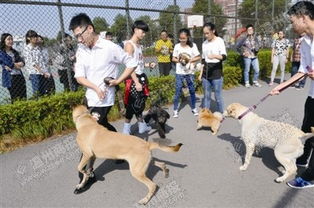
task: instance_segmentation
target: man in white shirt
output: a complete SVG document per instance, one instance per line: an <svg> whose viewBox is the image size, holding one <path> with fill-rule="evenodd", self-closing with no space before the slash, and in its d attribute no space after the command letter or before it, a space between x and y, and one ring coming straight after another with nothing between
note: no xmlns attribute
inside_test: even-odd
<svg viewBox="0 0 314 208"><path fill-rule="evenodd" d="M114 105L115 89L112 85L117 85L130 75L138 64L136 60L131 56L124 52L122 48L110 41L99 37L99 35L95 32L94 27L89 17L85 14L82 13L75 16L71 19L69 29L73 31L74 35L78 42L79 46L76 54L75 77L78 83L86 87L87 87L86 94L87 103L92 115L98 117L98 123L112 131L117 131L107 120L107 116L112 106ZM118 66L122 64L126 65L126 69L117 80L118 70ZM107 87L104 83L104 78L111 77L115 79L110 82L111 87ZM87 166L88 171L92 171L92 165L94 161L90 161ZM95 182L95 178L92 173L89 181ZM75 193L80 193L83 191L81 190L75 190Z"/></svg>
<svg viewBox="0 0 314 208"><path fill-rule="evenodd" d="M310 88L309 94L307 99L305 105L304 117L302 127L302 131L307 132L311 132L311 129L314 125L314 39L314 4L309 1L300 1L294 5L289 9L288 14L293 27L296 33L301 34L305 32L306 34L303 39L301 43L300 49L301 53L301 59L300 66L298 72L288 80L279 85L270 91L270 95L279 94L279 90L288 86L295 82L299 79L305 74L311 79ZM296 162L298 166L307 167L307 169L298 177L291 181L287 183L290 187L295 188L301 189L305 188L314 187L314 137L313 137L306 140L304 148L304 154L298 158Z"/></svg>

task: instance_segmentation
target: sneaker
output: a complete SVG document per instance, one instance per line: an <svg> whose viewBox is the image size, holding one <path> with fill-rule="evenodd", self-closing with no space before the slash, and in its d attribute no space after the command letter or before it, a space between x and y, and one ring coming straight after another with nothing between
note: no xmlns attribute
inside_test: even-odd
<svg viewBox="0 0 314 208"><path fill-rule="evenodd" d="M298 90L302 90L304 88L301 86L296 86L295 89Z"/></svg>
<svg viewBox="0 0 314 208"><path fill-rule="evenodd" d="M254 81L253 84L255 87L262 87L262 85L257 82L259 81Z"/></svg>
<svg viewBox="0 0 314 208"><path fill-rule="evenodd" d="M250 88L252 86L248 83L246 83L245 86L246 88Z"/></svg>
<svg viewBox="0 0 314 208"><path fill-rule="evenodd" d="M199 115L197 109L195 108L191 110L193 111L191 112L195 115L193 116L198 116Z"/></svg>
<svg viewBox="0 0 314 208"><path fill-rule="evenodd" d="M174 118L178 118L178 112L179 111L175 110L173 116Z"/></svg>
<svg viewBox="0 0 314 208"><path fill-rule="evenodd" d="M271 86L275 83L271 82L270 81L269 86Z"/></svg>
<svg viewBox="0 0 314 208"><path fill-rule="evenodd" d="M288 182L287 181L287 185L291 187L291 188L302 189L314 187L314 184L301 178L302 177L298 177L294 179Z"/></svg>

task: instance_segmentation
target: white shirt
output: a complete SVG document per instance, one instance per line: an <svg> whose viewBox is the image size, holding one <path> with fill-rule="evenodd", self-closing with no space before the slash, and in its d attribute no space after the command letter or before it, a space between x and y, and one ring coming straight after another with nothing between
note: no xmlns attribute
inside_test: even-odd
<svg viewBox="0 0 314 208"><path fill-rule="evenodd" d="M144 70L144 60L142 50L142 46L140 45L135 44L132 40L127 40L129 41L125 41L125 43L131 43L133 47L134 52L133 53L133 58L138 62L138 66L136 68L134 72L139 75L142 74L143 74Z"/></svg>
<svg viewBox="0 0 314 208"><path fill-rule="evenodd" d="M312 37L312 41L308 35L304 36L302 42L301 41L300 51L301 55L300 66L298 71L304 73L308 73L310 69L311 70L314 70L314 41ZM314 80L311 79L310 89L309 92L309 96L314 99Z"/></svg>
<svg viewBox="0 0 314 208"><path fill-rule="evenodd" d="M83 77L107 92L104 99L100 100L96 92L92 88L87 88L86 95L89 107L101 107L112 106L114 103L115 92L115 88L111 87L106 90L106 87L103 81L105 77L111 77L116 79L118 75L118 66L121 64L125 64L127 68L132 68L136 67L138 63L130 56L119 46L112 42L99 37L92 49L80 44L76 54L75 77Z"/></svg>
<svg viewBox="0 0 314 208"><path fill-rule="evenodd" d="M193 43L193 47L192 48L188 46L186 47L182 47L180 43L179 43L175 45L173 52L173 57L179 58L179 55L182 53L187 53L191 58L191 59L199 55L200 55L200 53L195 43ZM195 72L188 69L184 66L181 65L181 63L176 63L176 74L192 74Z"/></svg>
<svg viewBox="0 0 314 208"><path fill-rule="evenodd" d="M205 59L205 62L208 63L217 63L221 61L222 60L216 59L209 59L208 56L209 54L222 55L226 55L226 49L225 44L223 39L219 37L216 37L214 40L210 41L207 40L203 42L202 47L202 59Z"/></svg>

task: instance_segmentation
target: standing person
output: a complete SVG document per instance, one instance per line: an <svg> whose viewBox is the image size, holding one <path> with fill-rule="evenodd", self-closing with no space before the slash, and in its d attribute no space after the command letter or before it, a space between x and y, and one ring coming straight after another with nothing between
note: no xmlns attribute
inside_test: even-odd
<svg viewBox="0 0 314 208"><path fill-rule="evenodd" d="M37 41L38 35L35 31L31 30L29 30L26 34L26 45L23 52L23 56L25 61L25 68L28 72L29 74L29 78L31 82L33 91L33 96L36 97L40 96L44 94L44 90L43 86L44 82L44 77L49 77L50 74L48 73L47 69L43 63L44 63L43 57L41 52L37 44Z"/></svg>
<svg viewBox="0 0 314 208"><path fill-rule="evenodd" d="M15 100L20 99L26 99L27 95L26 94L26 83L21 69L25 64L19 53L12 47L13 45L13 38L11 34L7 33L3 33L1 36L0 47L0 62L2 62L4 66L5 65L3 69L2 70L2 83L3 87L7 88L9 91L12 104ZM3 63L8 62L5 64Z"/></svg>
<svg viewBox="0 0 314 208"><path fill-rule="evenodd" d="M76 60L75 53L75 47L73 46L73 42L72 38L69 34L65 33L64 37L64 41L62 41L61 39L60 46L57 50L57 51L53 60L53 66L57 68L60 81L63 85L64 89L64 91L77 91L78 87L78 83L74 77L74 65ZM70 86L69 77L70 76L72 86Z"/></svg>
<svg viewBox="0 0 314 208"><path fill-rule="evenodd" d="M117 80L112 80L110 85L117 85L130 75L138 64L136 60L122 50L122 48L112 42L99 37L98 33L95 33L94 26L90 18L85 13L80 13L72 18L70 22L69 30L73 31L73 33L79 44L79 46L76 54L75 73L75 77L79 83L87 88L85 95L87 100L87 105L93 116L97 118L99 124L111 131L117 131L108 121L107 115L114 104L114 95L115 87L106 88L104 84L104 78L108 77L117 78L118 74L118 66L123 63L127 67ZM80 193L85 190L88 185L96 181L94 174L92 172L92 165L94 161L89 161L85 169L91 173L87 183L83 188L74 192L75 193ZM80 178L83 175L79 173Z"/></svg>
<svg viewBox="0 0 314 208"><path fill-rule="evenodd" d="M198 115L198 111L195 105L196 101L194 81L195 80L194 73L195 71L185 67L189 64L197 62L201 59L199 51L195 43L192 42L190 32L188 29L184 28L179 30L179 43L175 45L173 55L172 61L176 63L176 81L174 101L174 112L173 117L177 118L178 116L179 99L182 92L183 84L184 80L186 81L189 90L192 113L196 116ZM188 62L183 62L186 57L188 57Z"/></svg>
<svg viewBox="0 0 314 208"><path fill-rule="evenodd" d="M149 96L148 81L146 74L144 72L144 60L142 51L142 47L139 42L144 38L145 34L149 31L149 27L144 21L139 20L134 22L132 29L133 34L130 40L126 41L124 45L124 50L131 56L139 62L134 72L132 73L130 78L125 81L126 85L125 90L125 95L124 102L125 100L126 110L125 121L123 129L123 133L127 134L131 133L130 129L131 125L130 123L134 114L138 121L138 130L140 134L150 131L151 127L147 125L143 118L142 114L145 108L145 103L148 96Z"/></svg>
<svg viewBox="0 0 314 208"><path fill-rule="evenodd" d="M245 86L246 88L250 88L251 86L249 82L249 73L251 65L253 66L254 72L253 81L253 85L257 87L261 87L261 86L258 81L259 73L259 63L257 55L260 46L259 42L257 38L254 34L254 29L253 25L250 24L246 26L246 28L247 34L237 42L236 47L237 51L243 56L244 64L244 78Z"/></svg>
<svg viewBox="0 0 314 208"><path fill-rule="evenodd" d="M172 60L173 54L173 50L170 54L171 67L172 68L170 69L175 71L176 67L175 69L176 66L176 62L175 64ZM175 44L174 43L174 38L172 34L170 34L169 33L168 38L171 42L172 43L172 47L173 49Z"/></svg>
<svg viewBox="0 0 314 208"><path fill-rule="evenodd" d="M277 39L272 43L272 47L271 62L273 65L272 71L271 73L271 77L269 85L273 85L276 74L277 68L278 68L278 64L280 65L281 73L280 83L282 83L284 80L285 70L285 66L288 60L289 54L289 40L285 39L283 31L279 31L278 34L278 39Z"/></svg>
<svg viewBox="0 0 314 208"><path fill-rule="evenodd" d="M203 32L206 39L202 45L202 53L203 51L202 57L204 60L205 64L199 76L199 80L203 82L202 83L204 90L204 108L210 109L211 97L211 91L213 88L215 95L215 99L217 103L218 109L219 112L223 113L224 108L224 104L222 95L223 77L223 68L222 61L226 59L226 48L223 39L218 36L216 29L214 24L210 23L206 23L203 28Z"/></svg>
<svg viewBox="0 0 314 208"><path fill-rule="evenodd" d="M172 42L168 39L168 34L166 30L162 30L160 34L160 39L156 42L155 47L155 51L157 55L158 64L160 75L161 76L165 76L169 75L171 68L171 62L170 55L173 51L173 46Z"/></svg>
<svg viewBox="0 0 314 208"><path fill-rule="evenodd" d="M39 35L37 41L38 46L42 54L45 67L47 70L49 74L49 76L43 78L43 94L50 95L55 93L55 85L53 77L51 73L50 67L52 63L51 62L51 61L48 50L45 46L43 37Z"/></svg>
<svg viewBox="0 0 314 208"><path fill-rule="evenodd" d="M300 60L301 56L300 51L300 46L302 41L302 37L305 35L304 33L299 36L300 37L295 38L293 45L293 50L291 54L291 59L290 59L292 63L291 73L291 77L295 75L297 73L300 66ZM305 78L301 80L294 86L298 89L300 89L304 88L306 80L306 78Z"/></svg>
<svg viewBox="0 0 314 208"><path fill-rule="evenodd" d="M294 5L289 9L288 14L290 16L290 20L295 31L298 34L306 33L301 43L300 49L301 55L300 66L298 72L292 77L271 90L270 94L272 95L279 94L279 90L290 85L300 78L305 75L311 79L310 88L309 94L306 100L304 110L304 117L302 126L302 130L306 133L311 132L311 129L314 125L314 4L308 1L300 1ZM314 187L314 155L313 151L314 147L314 136L305 141L304 152L302 156L298 158L296 162L298 166L307 167L305 171L298 177L291 181L287 183L290 187L300 189Z"/></svg>

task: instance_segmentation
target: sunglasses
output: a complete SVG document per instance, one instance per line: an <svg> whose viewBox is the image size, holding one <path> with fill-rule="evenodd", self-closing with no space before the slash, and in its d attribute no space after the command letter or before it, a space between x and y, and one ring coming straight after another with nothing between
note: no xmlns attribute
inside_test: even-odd
<svg viewBox="0 0 314 208"><path fill-rule="evenodd" d="M77 34L74 36L76 40L77 39L80 38L85 32L87 30L88 26L86 27L85 28L82 32Z"/></svg>

